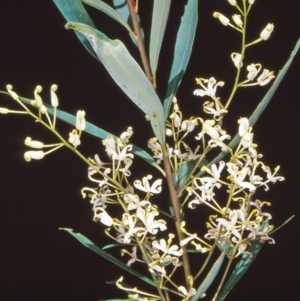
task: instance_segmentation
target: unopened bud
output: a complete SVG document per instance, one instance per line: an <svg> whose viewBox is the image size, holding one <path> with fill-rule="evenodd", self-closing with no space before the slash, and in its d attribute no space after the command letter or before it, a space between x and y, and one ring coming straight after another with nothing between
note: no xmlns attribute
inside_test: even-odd
<svg viewBox="0 0 300 301"><path fill-rule="evenodd" d="M27 151L26 153L25 151L24 157L27 162L29 162L33 159L38 160L44 158L44 152L42 151Z"/></svg>
<svg viewBox="0 0 300 301"><path fill-rule="evenodd" d="M0 107L0 114L8 114L9 110L6 108L4 108Z"/></svg>
<svg viewBox="0 0 300 301"><path fill-rule="evenodd" d="M12 85L8 85L6 86L7 90L11 96L14 100L18 100L19 97L18 96L14 91L11 90L13 89Z"/></svg>
<svg viewBox="0 0 300 301"><path fill-rule="evenodd" d="M31 137L27 137L25 140L25 145L26 145L33 148L37 149L41 149L45 146L44 145L42 142L33 140L32 139Z"/></svg>
<svg viewBox="0 0 300 301"><path fill-rule="evenodd" d="M237 2L236 4L236 0L228 0L229 4L233 6L236 6Z"/></svg>
<svg viewBox="0 0 300 301"><path fill-rule="evenodd" d="M261 33L260 35L261 39L266 40L268 40L271 34L274 29L274 25L271 23L269 23L264 29Z"/></svg>
<svg viewBox="0 0 300 301"><path fill-rule="evenodd" d="M34 98L34 103L36 106L36 107L40 109L41 108L43 104L41 96L38 94L42 92L42 88L39 84L34 91L34 95L35 99Z"/></svg>
<svg viewBox="0 0 300 301"><path fill-rule="evenodd" d="M223 25L227 26L230 22L230 20L228 18L221 14L217 12L214 12L213 17L218 18Z"/></svg>
<svg viewBox="0 0 300 301"><path fill-rule="evenodd" d="M51 104L53 107L57 107L58 105L58 98L55 92L56 92L58 87L56 86L58 85L53 84L55 85L52 85L50 90L51 96Z"/></svg>
<svg viewBox="0 0 300 301"><path fill-rule="evenodd" d="M77 110L76 121L76 129L80 131L84 130L86 126L85 117L85 111L81 110L79 110L78 112Z"/></svg>

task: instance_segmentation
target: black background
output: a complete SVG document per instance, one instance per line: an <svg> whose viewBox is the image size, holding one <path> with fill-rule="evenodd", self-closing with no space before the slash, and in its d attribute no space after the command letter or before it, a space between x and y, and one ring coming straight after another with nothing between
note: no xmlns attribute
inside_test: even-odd
<svg viewBox="0 0 300 301"><path fill-rule="evenodd" d="M23 143L26 136L49 143L57 141L52 136L26 116L4 116L0 117L1 142L0 146L1 162L0 170L1 184L0 194L1 210L0 224L1 234L1 268L0 299L5 301L28 300L59 300L67 301L92 300L127 296L118 294L113 286L104 283L108 280L115 280L122 274L132 286L138 285L131 277L82 246L66 233L58 231L58 227L68 227L84 234L101 247L110 241L102 236L103 227L93 222L91 207L88 201L81 198L80 187L90 184L86 177L86 166L69 151L63 149L38 162L26 163L22 157L26 149ZM55 82L59 87L60 108L75 114L78 109L85 109L88 120L113 133L120 134L129 124L134 127L133 143L145 147L152 130L145 128L143 114L125 98L100 64L86 52L72 32L64 29L65 21L51 0L35 1L2 1L0 11L0 33L1 37L0 60L0 88L4 90L7 83L12 84L20 96L32 97L35 86L40 83L44 88L44 100L48 98L50 85ZM274 167L279 163L286 181L273 186L270 192L261 195L262 199L272 200L273 204L270 211L277 226L298 211L299 195L299 77L300 57L299 53L282 84L271 103L254 128L255 138L267 164ZM191 95L196 86L193 78L214 76L217 80L226 80L226 86L218 90L223 100L228 95L235 72L228 54L239 50L238 34L212 18L212 13L217 10L228 16L236 12L225 0L201 0L199 4L199 19L195 45L187 72L177 96L182 108L186 112L198 105L200 111L203 100ZM296 300L299 293L299 216L292 221L274 235L276 242L275 246L266 245L247 273L226 300ZM249 49L246 63L261 62L265 68L278 71L285 63L299 36L299 1L268 1L256 0L249 21L249 40L255 39L268 22L275 23L275 30L269 40ZM172 55L172 47L185 1L173 1L169 23L158 72L158 93L161 97L164 93ZM248 116L269 87L255 87L239 91L231 113L226 121L232 135L236 126L236 119L241 116ZM138 53L123 28L95 9L88 9L99 30L103 31L109 38L121 38L138 61ZM101 143L84 135L80 149L89 157L101 150ZM140 0L140 13L146 34L149 29L152 1ZM7 97L1 97L1 107L10 106L11 102ZM68 135L70 127L60 124L61 133ZM139 164L136 178L146 175Z"/></svg>

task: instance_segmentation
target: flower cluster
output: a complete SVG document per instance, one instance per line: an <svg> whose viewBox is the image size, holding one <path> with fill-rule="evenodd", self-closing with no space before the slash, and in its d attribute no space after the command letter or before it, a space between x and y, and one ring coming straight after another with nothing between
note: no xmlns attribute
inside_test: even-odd
<svg viewBox="0 0 300 301"><path fill-rule="evenodd" d="M209 229L204 238L215 240L223 246L224 250L230 246L232 250L238 250L236 256L246 252L247 246L250 246L250 241L258 239L262 242L266 240L274 244L274 240L267 235L273 228L268 224L271 218L270 214L262 211L262 205L270 205L270 202L262 202L258 200L253 201L253 197L256 191L259 187L263 187L265 190L269 190L269 182L274 183L285 180L282 176L277 175L279 167L275 168L274 172L261 161L262 155L258 154L256 148L258 147L253 142L253 134L247 118L241 118L239 121L239 130L240 142L235 151L231 156L229 162L221 161L217 165L212 163L211 167L203 166L201 171L207 173L207 176L195 177L192 182L191 186L187 188L190 198L188 204L189 208L194 209L198 205L205 204L215 211L218 215L211 215L207 224ZM220 190L222 186L227 187L226 191L229 195L227 204L219 204L216 189ZM190 237L180 243L184 245L190 241L195 241L196 237L185 232ZM232 210L229 206L236 204L240 207ZM227 173L224 176L224 170L226 166ZM201 248L196 245L196 248Z"/></svg>
<svg viewBox="0 0 300 301"><path fill-rule="evenodd" d="M169 233L169 241L163 239L157 240L155 238L158 233L167 230L166 221L158 218L159 213L156 207L150 203L152 197L160 193L162 189L162 179L155 180L151 184L152 176L148 175L139 180L135 180L132 187L129 183L128 178L131 174L129 168L135 155L131 154L132 146L128 141L133 132L131 126L126 131L116 138L112 136L108 136L103 142L107 155L110 159L110 163L103 163L97 154L94 159L90 159L91 166L89 167L88 174L89 179L98 184L98 188L92 188L86 187L81 190L84 197L89 196L93 205L94 215L94 220L98 221L107 226L105 233L115 241L122 244L135 244L131 252L125 249L122 250L122 254L127 254L131 257L127 264L131 266L135 261L147 263L150 272L157 277L165 277L167 274L166 269L166 265L170 264L174 267L172 272L167 275L170 276L181 263L178 257L182 256L182 250L177 246L172 244L173 235ZM111 208L108 208L108 204L119 204L124 209L121 217L112 217ZM137 247L138 245L146 259L142 259L137 256ZM143 198L134 192L134 188L144 194Z"/></svg>

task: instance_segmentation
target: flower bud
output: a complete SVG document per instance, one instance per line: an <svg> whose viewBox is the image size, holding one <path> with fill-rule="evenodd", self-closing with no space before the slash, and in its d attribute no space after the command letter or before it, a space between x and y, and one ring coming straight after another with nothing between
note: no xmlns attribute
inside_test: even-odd
<svg viewBox="0 0 300 301"><path fill-rule="evenodd" d="M241 17L240 15L234 14L232 17L232 18L234 22L238 27L242 27L243 25L243 21L242 23Z"/></svg>
<svg viewBox="0 0 300 301"><path fill-rule="evenodd" d="M41 93L42 92L42 88L39 84L34 91L34 98L35 96L34 102L35 106L40 109L41 108L43 104L42 99L40 95L37 93Z"/></svg>
<svg viewBox="0 0 300 301"><path fill-rule="evenodd" d="M26 153L25 151L24 157L27 162L29 162L33 159L38 160L44 158L44 152L42 151L27 151Z"/></svg>
<svg viewBox="0 0 300 301"><path fill-rule="evenodd" d="M221 14L217 12L214 12L213 17L218 18L223 25L227 26L230 22L230 20L228 18Z"/></svg>
<svg viewBox="0 0 300 301"><path fill-rule="evenodd" d="M81 110L79 110L78 112L77 110L76 121L76 129L80 131L84 130L86 126L85 117L85 111Z"/></svg>
<svg viewBox="0 0 300 301"><path fill-rule="evenodd" d="M12 85L8 85L6 86L7 90L11 96L14 100L18 100L19 97L18 96L13 90L12 92L12 87L13 89Z"/></svg>
<svg viewBox="0 0 300 301"><path fill-rule="evenodd" d="M51 96L51 104L53 107L57 107L58 105L58 98L55 92L56 92L58 87L56 86L58 85L53 84L55 85L52 85L50 90Z"/></svg>
<svg viewBox="0 0 300 301"><path fill-rule="evenodd" d="M255 0L248 0L249 4L252 5L254 4Z"/></svg>
<svg viewBox="0 0 300 301"><path fill-rule="evenodd" d="M26 145L32 148L38 149L42 149L44 146L44 144L42 142L38 141L31 140L33 139L31 137L27 137L25 140L25 145Z"/></svg>
<svg viewBox="0 0 300 301"><path fill-rule="evenodd" d="M228 0L229 4L233 6L236 6L237 5L236 0Z"/></svg>
<svg viewBox="0 0 300 301"><path fill-rule="evenodd" d="M10 111L6 108L0 107L0 114L8 114L9 112Z"/></svg>
<svg viewBox="0 0 300 301"><path fill-rule="evenodd" d="M264 29L261 33L260 35L261 39L266 40L268 40L271 34L274 29L274 25L271 23L269 23Z"/></svg>
<svg viewBox="0 0 300 301"><path fill-rule="evenodd" d="M171 129L167 128L166 131L166 135L170 137L174 134L173 133Z"/></svg>

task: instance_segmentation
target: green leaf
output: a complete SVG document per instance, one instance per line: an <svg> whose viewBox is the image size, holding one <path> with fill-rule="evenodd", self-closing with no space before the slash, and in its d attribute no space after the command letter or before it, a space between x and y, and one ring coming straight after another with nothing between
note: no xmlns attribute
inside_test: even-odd
<svg viewBox="0 0 300 301"><path fill-rule="evenodd" d="M198 288L196 293L191 300L192 301L196 301L200 299L201 297L207 290L217 275L220 269L225 257L225 253L223 251L216 261L205 279Z"/></svg>
<svg viewBox="0 0 300 301"><path fill-rule="evenodd" d="M156 73L158 61L162 43L169 14L171 0L155 0L152 15L151 29L150 40L150 46L149 53L150 65L152 73L154 86L156 86Z"/></svg>
<svg viewBox="0 0 300 301"><path fill-rule="evenodd" d="M125 21L126 21L130 28L133 28L130 13L126 0L113 0L114 7L116 11L120 14ZM139 21L140 31L141 37L144 42L144 32L142 28L140 19L138 15L137 14L138 23ZM130 33L130 36L133 42L137 47L138 45L138 44L135 36Z"/></svg>
<svg viewBox="0 0 300 301"><path fill-rule="evenodd" d="M181 19L181 23L177 35L176 40L173 60L166 94L164 102L164 113L165 119L167 119L172 103L173 98L176 94L185 71L192 51L198 18L198 0L189 0L185 8L184 14Z"/></svg>
<svg viewBox="0 0 300 301"><path fill-rule="evenodd" d="M86 24L92 27L96 27L95 26L93 22L90 18L86 11L81 2L81 0L53 0L56 5L64 17L68 22L77 22ZM87 50L98 60L98 57L94 50L91 46L89 42L84 35L78 32L75 32L78 38Z"/></svg>
<svg viewBox="0 0 300 301"><path fill-rule="evenodd" d="M113 19L118 22L127 29L127 31L133 35L134 37L134 34L126 21L117 11L107 4L100 0L81 0L82 2L87 4L101 11ZM90 25L83 22L77 22L79 23L83 23L87 25ZM96 27L94 26L93 26L94 28Z"/></svg>
<svg viewBox="0 0 300 301"><path fill-rule="evenodd" d="M96 137L100 139L105 139L109 135L114 136L112 137L117 138L116 136L98 127L91 123L87 122L86 123L86 128L84 132ZM132 145L132 151L133 153L141 158L154 167L163 172L161 168L155 161L151 155L137 146L136 145ZM73 115L61 110L57 110L57 118L73 126L75 126L76 122L76 117ZM46 107L49 114L53 116L53 108L49 105L45 103L44 104ZM31 99L28 99L23 97L19 97L20 100L25 103L31 105Z"/></svg>
<svg viewBox="0 0 300 301"><path fill-rule="evenodd" d="M119 247L123 248L129 246L136 246L136 244L128 244L116 243L112 243L114 244L109 244L103 247L102 250L106 250L112 248Z"/></svg>
<svg viewBox="0 0 300 301"><path fill-rule="evenodd" d="M165 128L162 105L156 93L151 84L140 67L130 54L122 42L118 40L110 40L102 33L84 24L76 23L68 23L66 26L67 29L73 29L78 31L85 35L90 42L93 48L97 54L100 60L108 71L111 76L123 91L145 114L149 116L153 131L155 135L161 144L164 144L165 140Z"/></svg>
<svg viewBox="0 0 300 301"><path fill-rule="evenodd" d="M127 23L129 23L130 17L130 12L128 7L127 2L126 0L113 0L113 4L115 9L122 17Z"/></svg>
<svg viewBox="0 0 300 301"><path fill-rule="evenodd" d="M289 58L282 69L283 70L280 70L277 77L270 88L267 93L251 116L249 120L250 125L253 126L259 118L262 113L272 98L274 94L279 86L285 75L291 65L293 60L299 49L300 45L300 39L299 39L294 48Z"/></svg>
<svg viewBox="0 0 300 301"><path fill-rule="evenodd" d="M272 231L269 232L269 234L273 234L274 233L278 230L284 226L289 222L296 216L294 215L292 216L285 221L284 223L277 227Z"/></svg>
<svg viewBox="0 0 300 301"><path fill-rule="evenodd" d="M222 289L219 295L216 300L216 301L220 301L224 300L227 295L230 291L236 284L248 269L254 260L261 249L263 245L257 240L252 242L251 246L246 250L250 252L251 252L252 256L251 259L248 254L243 254L241 259L240 259L231 275Z"/></svg>
<svg viewBox="0 0 300 301"><path fill-rule="evenodd" d="M299 49L300 45L300 39L299 39L296 44L289 58L283 67L279 72L277 77L270 88L249 119L249 122L251 126L253 126L259 118L266 107L269 103L272 97L276 91L293 61L293 60L297 53ZM206 166L210 167L212 164L216 164L218 162L228 154L227 152L222 152ZM232 149L240 142L240 136L237 134L234 138L229 144L228 146ZM198 177L205 173L203 171L195 175Z"/></svg>
<svg viewBox="0 0 300 301"><path fill-rule="evenodd" d="M74 233L72 229L68 228L60 228L60 230L62 230L66 231L74 237L82 244L93 251L107 260L111 262L130 273L144 281L149 284L155 287L156 287L156 283L155 282L136 271L121 261L110 254L104 251L98 247L91 241L80 233Z"/></svg>

